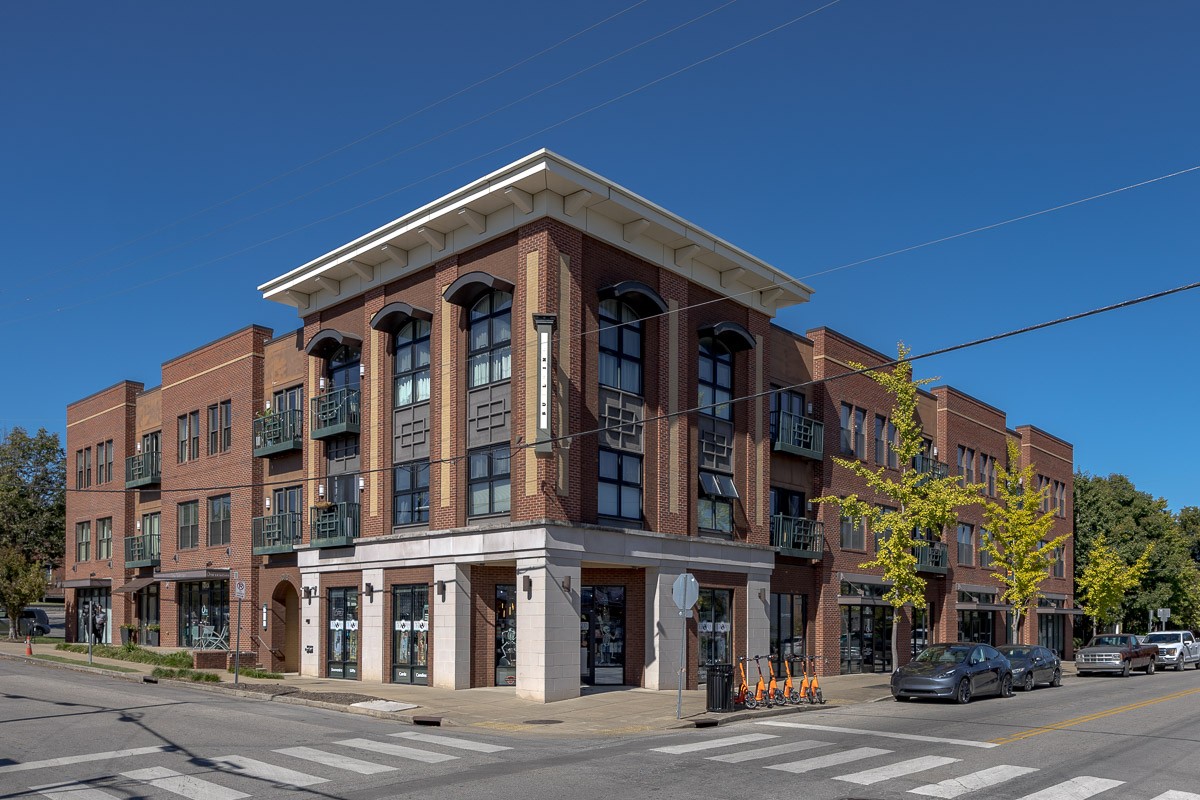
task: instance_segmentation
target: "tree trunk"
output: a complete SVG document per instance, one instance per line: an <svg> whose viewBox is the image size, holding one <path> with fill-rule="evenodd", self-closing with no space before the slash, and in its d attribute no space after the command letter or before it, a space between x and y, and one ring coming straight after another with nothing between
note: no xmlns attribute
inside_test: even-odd
<svg viewBox="0 0 1200 800"><path fill-rule="evenodd" d="M1021 615L1020 611L1014 608L1012 629L1010 635L1010 644L1021 644L1018 640L1019 634Z"/></svg>

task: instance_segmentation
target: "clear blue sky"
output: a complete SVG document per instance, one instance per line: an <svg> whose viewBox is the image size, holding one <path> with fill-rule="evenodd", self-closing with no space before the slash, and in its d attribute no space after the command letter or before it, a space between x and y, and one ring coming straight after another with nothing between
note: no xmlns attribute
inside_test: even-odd
<svg viewBox="0 0 1200 800"><path fill-rule="evenodd" d="M0 424L64 430L65 404L126 377L157 385L160 362L253 321L286 331L299 324L293 310L261 300L255 285L541 146L553 148L799 277L1199 165L1199 6L1191 2L872 2L845 0L761 39L549 130L544 129L788 21L821 2L648 0L560 47L402 122L397 121L628 7L636 1L460 3L27 3L6 5L0 25L0 211L4 248L0 327L10 350ZM831 326L889 353L901 338L920 352L1197 280L1199 171L1030 220L811 279L814 301L780 317L791 328ZM937 377L1008 411L1010 425L1033 423L1074 443L1077 467L1096 474L1121 472L1174 508L1200 504L1195 468L1198 290L1147 305L922 363L917 374ZM712 14L530 98L530 93L714 9Z"/></svg>

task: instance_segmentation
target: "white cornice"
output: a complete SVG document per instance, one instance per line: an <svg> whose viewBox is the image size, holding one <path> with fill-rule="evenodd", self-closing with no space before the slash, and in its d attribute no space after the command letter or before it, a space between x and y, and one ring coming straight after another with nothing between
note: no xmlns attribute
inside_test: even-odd
<svg viewBox="0 0 1200 800"><path fill-rule="evenodd" d="M779 308L807 302L813 290L787 274L630 191L544 148L259 286L264 298L296 307L301 317L428 266L540 218L550 217L773 317Z"/></svg>

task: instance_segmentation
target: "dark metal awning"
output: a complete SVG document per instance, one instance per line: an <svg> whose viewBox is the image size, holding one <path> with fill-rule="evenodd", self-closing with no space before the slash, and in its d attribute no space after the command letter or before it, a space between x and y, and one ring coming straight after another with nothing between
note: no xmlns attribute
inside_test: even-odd
<svg viewBox="0 0 1200 800"><path fill-rule="evenodd" d="M151 577L144 577L131 580L113 591L116 593L133 593L147 586L157 582L155 578Z"/></svg>
<svg viewBox="0 0 1200 800"><path fill-rule="evenodd" d="M214 580L227 580L230 576L230 570L225 568L217 569L211 568L203 569L182 570L171 572L156 572L152 579L158 581L191 581Z"/></svg>
<svg viewBox="0 0 1200 800"><path fill-rule="evenodd" d="M111 586L112 581L108 578L86 578L80 579L65 580L61 583L64 588L107 588Z"/></svg>

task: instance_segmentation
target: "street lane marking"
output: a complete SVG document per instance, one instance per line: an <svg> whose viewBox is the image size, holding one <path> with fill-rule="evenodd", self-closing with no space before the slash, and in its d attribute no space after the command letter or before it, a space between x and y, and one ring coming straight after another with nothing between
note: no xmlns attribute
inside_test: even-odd
<svg viewBox="0 0 1200 800"><path fill-rule="evenodd" d="M163 745L78 755L0 766L0 774L28 770L62 766L93 761L101 761L132 756L145 755L175 751L177 747L170 745Z"/></svg>
<svg viewBox="0 0 1200 800"><path fill-rule="evenodd" d="M164 767L152 767L120 773L125 777L143 782L160 789L194 800L239 800L250 795L231 789L192 776L185 775Z"/></svg>
<svg viewBox="0 0 1200 800"><path fill-rule="evenodd" d="M1124 784L1122 781L1085 776L1080 776L1021 798L1018 800L1084 800L1092 796Z"/></svg>
<svg viewBox="0 0 1200 800"><path fill-rule="evenodd" d="M840 727L780 721L764 720L754 724L762 725L815 730L899 739L935 743L950 744L973 747L984 748L997 747L996 743L919 735Z"/></svg>
<svg viewBox="0 0 1200 800"><path fill-rule="evenodd" d="M1154 800L1200 800L1200 794L1196 794L1177 790L1169 790L1151 799Z"/></svg>
<svg viewBox="0 0 1200 800"><path fill-rule="evenodd" d="M121 800L115 795L78 783L65 783L31 787L31 790L53 800Z"/></svg>
<svg viewBox="0 0 1200 800"><path fill-rule="evenodd" d="M770 739L779 738L777 734L746 734L691 743L651 749L650 752L657 752L669 754L680 754L705 750Z"/></svg>
<svg viewBox="0 0 1200 800"><path fill-rule="evenodd" d="M707 759L726 763L741 763L747 761L768 758L789 753L830 746L834 743L814 740L802 740L773 746L738 752L707 757Z"/></svg>
<svg viewBox="0 0 1200 800"><path fill-rule="evenodd" d="M278 784L300 788L326 782L326 779L237 755L230 755L212 759L212 763L219 767L229 767L229 770L222 770L226 774L247 776Z"/></svg>
<svg viewBox="0 0 1200 800"><path fill-rule="evenodd" d="M380 742L364 739L352 739L336 742L338 745L371 751L431 764L458 759L459 756L431 752L384 742Z"/></svg>
<svg viewBox="0 0 1200 800"><path fill-rule="evenodd" d="M785 764L767 766L766 768L798 774L824 768L891 753L891 750L864 747Z"/></svg>
<svg viewBox="0 0 1200 800"><path fill-rule="evenodd" d="M483 753L493 753L513 749L510 747L478 742L452 737L415 732L399 732L388 735L395 737L405 738L410 740L440 745L447 747Z"/></svg>
<svg viewBox="0 0 1200 800"><path fill-rule="evenodd" d="M367 775L397 770L394 766L379 764L339 754L332 753L308 747L294 747L274 750L274 752L294 757L309 762Z"/></svg>
<svg viewBox="0 0 1200 800"><path fill-rule="evenodd" d="M999 765L960 777L943 781L939 783L926 785L910 790L910 793L952 800L962 794L988 788L1039 770L1035 768L1007 765Z"/></svg>
<svg viewBox="0 0 1200 800"><path fill-rule="evenodd" d="M993 745L1007 744L1052 731L1060 730L1118 714L1140 709L1160 703L1175 700L1195 694L1200 693L1200 688L1194 688L1159 697L1133 703L1085 715L1044 726L1039 726L1006 736L991 740Z"/></svg>
<svg viewBox="0 0 1200 800"><path fill-rule="evenodd" d="M920 772L960 761L956 758L937 756L924 756L856 773L834 777L833 779L863 785L871 785L886 780Z"/></svg>

